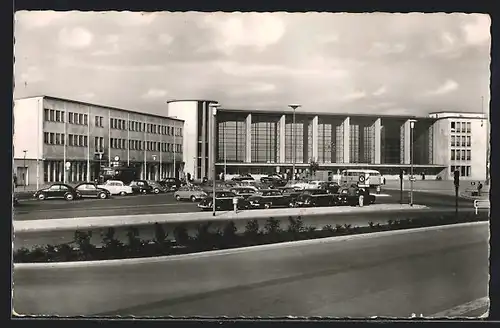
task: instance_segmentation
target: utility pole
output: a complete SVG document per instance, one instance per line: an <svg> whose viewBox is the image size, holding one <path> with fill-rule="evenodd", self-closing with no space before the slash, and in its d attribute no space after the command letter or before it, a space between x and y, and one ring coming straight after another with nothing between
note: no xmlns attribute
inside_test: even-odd
<svg viewBox="0 0 500 328"><path fill-rule="evenodd" d="M460 181L459 176L460 178L460 172L457 170L455 170L454 173L454 177L455 195L455 218L458 219L458 194Z"/></svg>

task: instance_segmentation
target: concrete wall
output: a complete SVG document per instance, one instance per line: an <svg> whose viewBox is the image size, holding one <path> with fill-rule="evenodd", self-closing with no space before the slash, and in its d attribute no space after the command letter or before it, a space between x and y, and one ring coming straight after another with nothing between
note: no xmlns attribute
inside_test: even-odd
<svg viewBox="0 0 500 328"><path fill-rule="evenodd" d="M13 155L14 159L20 159L24 158L24 154L23 150L26 150L26 158L29 159L43 158L43 135L42 131L43 115L42 104L43 98L39 97L33 98L15 100L13 110L14 114Z"/></svg>
<svg viewBox="0 0 500 328"><path fill-rule="evenodd" d="M471 175L470 179L475 180L485 180L486 178L487 148L488 136L488 125L484 119L483 123L481 127L481 120L474 119L471 123L471 159L470 163L471 167Z"/></svg>
<svg viewBox="0 0 500 328"><path fill-rule="evenodd" d="M446 119L435 121L433 128L433 164L445 165L447 168L442 172L441 176L443 180L450 180L450 156L451 148L450 121Z"/></svg>

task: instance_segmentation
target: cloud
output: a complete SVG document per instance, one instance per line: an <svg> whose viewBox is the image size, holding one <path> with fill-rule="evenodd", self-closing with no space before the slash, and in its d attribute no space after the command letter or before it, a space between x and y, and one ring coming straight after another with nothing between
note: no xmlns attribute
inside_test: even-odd
<svg viewBox="0 0 500 328"><path fill-rule="evenodd" d="M144 102L150 111L164 116L165 98L216 99L229 108L278 109L290 102L302 103L304 111L366 113L376 109L377 113L413 111L416 116L445 108L456 111L469 111L477 106L477 100L483 94L488 105L490 79L489 16L457 14L341 14L319 13L298 14L280 13L243 13L161 12L150 14L115 12L84 12L70 11L62 16L32 12L28 15L16 15L15 74L16 86L30 85L14 89L15 98L43 94L51 94L77 98L94 94L90 101L125 108L144 108ZM468 92L452 92L461 89Z"/></svg>
<svg viewBox="0 0 500 328"><path fill-rule="evenodd" d="M363 91L355 91L346 95L342 98L345 101L354 101L365 98L366 97L366 93Z"/></svg>
<svg viewBox="0 0 500 328"><path fill-rule="evenodd" d="M45 76L39 68L34 66L29 66L25 71L20 73L20 78L22 83L26 84L33 83L41 82L45 80Z"/></svg>
<svg viewBox="0 0 500 328"><path fill-rule="evenodd" d="M76 27L74 28L64 28L60 30L59 35L59 40L62 45L72 48L85 48L89 46L92 42L93 36L87 29L80 27Z"/></svg>
<svg viewBox="0 0 500 328"><path fill-rule="evenodd" d="M428 95L441 95L449 93L458 89L459 85L456 81L452 80L448 79L450 80L445 80L447 81L436 89L427 92Z"/></svg>
<svg viewBox="0 0 500 328"><path fill-rule="evenodd" d="M66 16L67 12L45 11L19 11L15 13L15 19L16 25L20 25L24 27L29 29L42 28L50 25L62 19Z"/></svg>
<svg viewBox="0 0 500 328"><path fill-rule="evenodd" d="M490 32L491 22L489 15L481 14L483 15L476 16L475 22L467 24L462 27L465 32L466 36L466 42L472 45L480 45L485 43L489 43L491 38Z"/></svg>
<svg viewBox="0 0 500 328"><path fill-rule="evenodd" d="M80 95L80 98L85 99L91 99L95 98L96 94L95 96L95 93L91 92L87 92L89 93L84 93Z"/></svg>
<svg viewBox="0 0 500 328"><path fill-rule="evenodd" d="M219 16L207 15L205 19L206 25L215 31L216 35L215 47L229 55L239 47L251 47L259 51L263 51L269 46L274 44L280 40L285 32L285 26L282 20L278 17L268 13L263 14L253 13L237 13L233 14L225 14L222 18Z"/></svg>
<svg viewBox="0 0 500 328"><path fill-rule="evenodd" d="M382 86L371 94L374 96L379 96L385 94L387 91L385 86Z"/></svg>
<svg viewBox="0 0 500 328"><path fill-rule="evenodd" d="M168 93L164 90L160 89L156 89L152 88L154 89L150 89L141 97L150 99L153 98L164 98L167 94Z"/></svg>

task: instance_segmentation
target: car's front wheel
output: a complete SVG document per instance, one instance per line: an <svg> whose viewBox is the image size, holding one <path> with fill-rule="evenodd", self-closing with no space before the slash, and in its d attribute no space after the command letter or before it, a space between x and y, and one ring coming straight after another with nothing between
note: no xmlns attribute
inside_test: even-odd
<svg viewBox="0 0 500 328"><path fill-rule="evenodd" d="M99 193L98 197L101 199L106 199L107 198L107 194L103 192Z"/></svg>
<svg viewBox="0 0 500 328"><path fill-rule="evenodd" d="M271 204L270 203L266 203L265 205L264 203L264 208L266 209L270 209L271 208Z"/></svg>
<svg viewBox="0 0 500 328"><path fill-rule="evenodd" d="M160 193L160 189L159 188L155 188L154 191L155 194L159 194Z"/></svg>
<svg viewBox="0 0 500 328"><path fill-rule="evenodd" d="M41 200L45 200L46 199L46 195L42 193L38 195L38 199Z"/></svg>
<svg viewBox="0 0 500 328"><path fill-rule="evenodd" d="M119 195L124 196L126 195L126 192L125 191L121 191L119 194Z"/></svg>
<svg viewBox="0 0 500 328"><path fill-rule="evenodd" d="M175 198L177 201L180 201L181 199L180 195L176 195Z"/></svg>
<svg viewBox="0 0 500 328"><path fill-rule="evenodd" d="M65 199L68 201L70 201L74 200L74 196L71 194L69 193L65 195Z"/></svg>
<svg viewBox="0 0 500 328"><path fill-rule="evenodd" d="M196 198L194 195L190 197L190 199L192 202L196 202Z"/></svg>

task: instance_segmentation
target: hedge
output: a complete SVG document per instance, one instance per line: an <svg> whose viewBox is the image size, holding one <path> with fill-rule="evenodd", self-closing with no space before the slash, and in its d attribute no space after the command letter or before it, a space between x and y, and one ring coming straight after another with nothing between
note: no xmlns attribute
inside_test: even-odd
<svg viewBox="0 0 500 328"><path fill-rule="evenodd" d="M273 218L269 218L261 229L257 220L248 221L243 234L238 234L234 222L230 221L220 230L213 230L210 223L198 224L196 236L189 236L186 226L180 225L171 230L173 238L168 238L169 234L160 223L154 223L155 238L151 240L144 240L139 237L139 230L135 227L128 227L126 243L117 239L113 228L106 229L102 235L101 245L94 245L90 242L92 235L92 231L75 231L73 243L54 245L36 246L30 249L22 247L13 253L14 263L59 262L100 260L134 258L175 255L234 248L310 239L324 238L365 233L443 225L488 220L483 216L477 216L466 213L457 217L453 214L436 215L429 217L409 217L399 220L388 220L386 224L368 222L366 226L336 225L327 225L319 229L313 226L305 226L300 216L296 218L289 217L286 229L282 229L280 220Z"/></svg>

